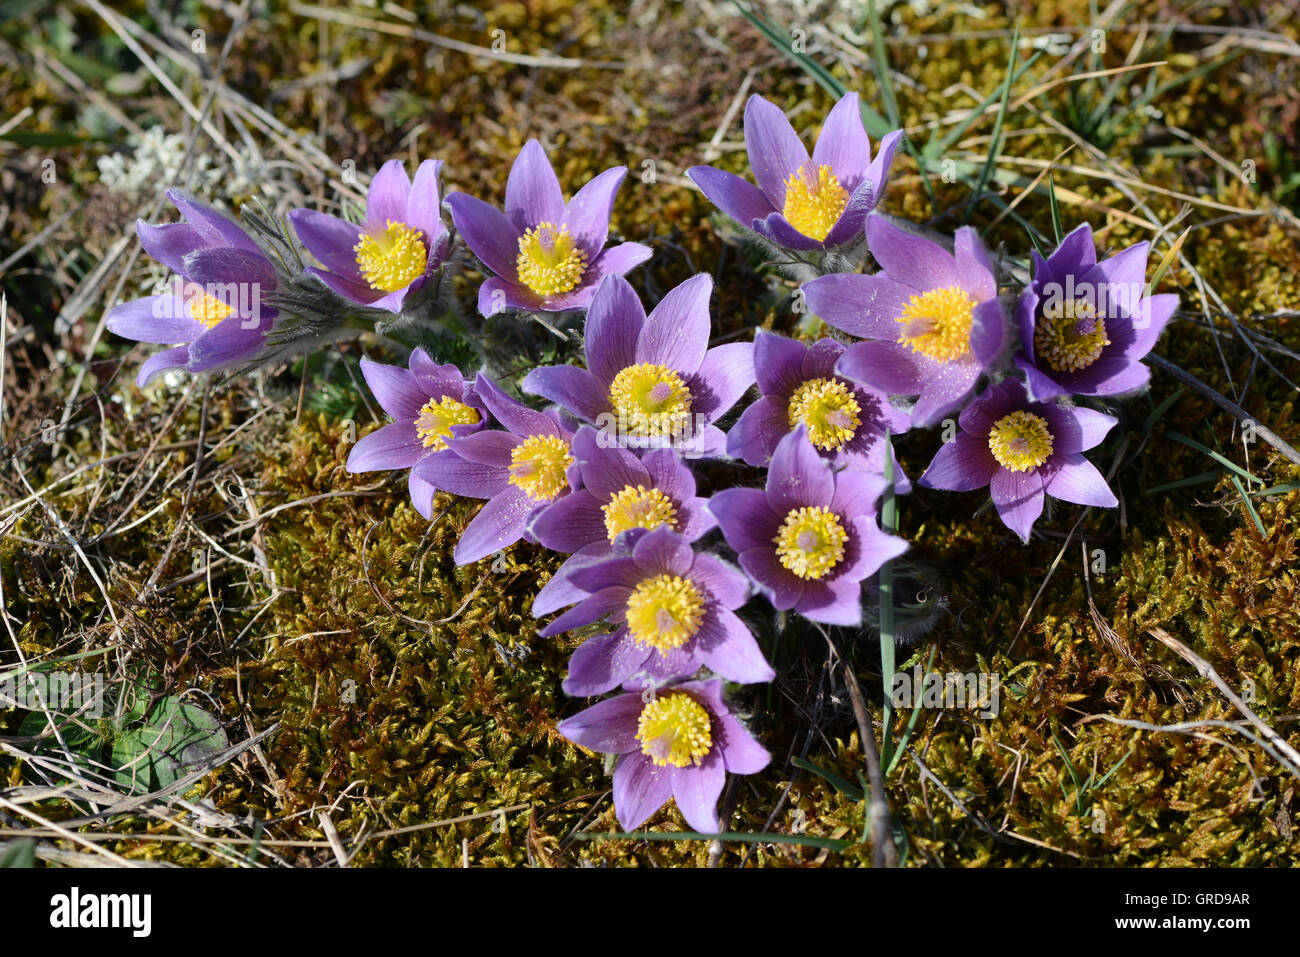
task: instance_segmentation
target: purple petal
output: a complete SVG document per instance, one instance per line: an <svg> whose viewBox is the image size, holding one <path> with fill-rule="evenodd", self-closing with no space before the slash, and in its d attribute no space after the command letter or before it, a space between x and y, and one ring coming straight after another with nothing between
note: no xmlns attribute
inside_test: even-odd
<svg viewBox="0 0 1300 957"><path fill-rule="evenodd" d="M265 342L264 333L271 323L264 319L255 326L249 327L245 325L246 319L232 315L203 334L190 345L188 369L193 372L214 370L252 360L261 352Z"/></svg>
<svg viewBox="0 0 1300 957"><path fill-rule="evenodd" d="M889 179L890 171L895 152L904 135L903 130L899 129L886 134L879 143L877 153L868 168L866 178L873 191L873 207L882 198Z"/></svg>
<svg viewBox="0 0 1300 957"><path fill-rule="evenodd" d="M702 760L698 766L671 767L672 791L679 810L690 827L697 832L711 834L720 832L721 827L717 814L716 806L725 781L725 769L721 754L714 747Z"/></svg>
<svg viewBox="0 0 1300 957"><path fill-rule="evenodd" d="M958 434L950 441L941 446L928 468L918 481L922 486L956 491L970 491L987 486L999 467L990 450L986 438L973 436L963 432Z"/></svg>
<svg viewBox="0 0 1300 957"><path fill-rule="evenodd" d="M804 593L794 608L804 618L826 624L850 627L861 626L862 619L861 578L840 577L806 583Z"/></svg>
<svg viewBox="0 0 1300 957"><path fill-rule="evenodd" d="M1005 316L1001 300L994 298L980 303L973 308L972 325L969 340L971 351L978 362L986 367L995 359L1001 350L1005 328Z"/></svg>
<svg viewBox="0 0 1300 957"><path fill-rule="evenodd" d="M754 341L754 366L756 380L762 393L788 397L803 381L802 369L808 348L802 344L786 337L758 329Z"/></svg>
<svg viewBox="0 0 1300 957"><path fill-rule="evenodd" d="M331 289L348 300L364 304L372 304L385 295L381 290L374 289L365 283L352 280L340 275L312 267L307 267L306 272L315 276Z"/></svg>
<svg viewBox="0 0 1300 957"><path fill-rule="evenodd" d="M649 758L637 753L623 755L615 768L613 790L616 815L623 830L630 831L636 829L665 804L672 795L672 778L669 767L658 767Z"/></svg>
<svg viewBox="0 0 1300 957"><path fill-rule="evenodd" d="M871 155L871 145L863 125L859 99L856 92L849 92L840 99L828 114L813 150L811 159L814 166L829 165L846 192L853 193L865 176Z"/></svg>
<svg viewBox="0 0 1300 957"><path fill-rule="evenodd" d="M626 167L614 167L603 172L591 180L578 191L564 209L562 222L569 227L570 233L587 254L589 261L595 259L605 245L615 196L627 173Z"/></svg>
<svg viewBox="0 0 1300 957"><path fill-rule="evenodd" d="M1091 388L1083 387L1076 389L1081 394L1105 396L1117 396L1135 392L1148 386L1150 378L1150 369L1142 363L1123 356L1118 356L1111 358L1103 357L1084 372L1091 373L1089 377L1094 383Z"/></svg>
<svg viewBox="0 0 1300 957"><path fill-rule="evenodd" d="M744 133L749 161L757 183L774 209L781 210L785 202L785 184L787 179L810 161L807 151L780 108L758 95L752 95L747 102L744 117Z"/></svg>
<svg viewBox="0 0 1300 957"><path fill-rule="evenodd" d="M530 529L531 533L545 547L555 551L572 553L589 544L607 541L607 532L599 501L584 489L556 499L534 518Z"/></svg>
<svg viewBox="0 0 1300 957"><path fill-rule="evenodd" d="M1132 322L1133 338L1123 351L1126 356L1135 359L1145 356L1153 347L1179 305L1179 297L1173 294L1161 294L1144 298Z"/></svg>
<svg viewBox="0 0 1300 957"><path fill-rule="evenodd" d="M408 494L414 507L421 516L428 521L432 516L433 499L438 490L418 474L413 468L408 474Z"/></svg>
<svg viewBox="0 0 1300 957"><path fill-rule="evenodd" d="M654 251L645 245L634 242L625 242L604 249L594 261L584 276L583 285L589 291L595 288L599 280L611 275L621 276L650 259Z"/></svg>
<svg viewBox="0 0 1300 957"><path fill-rule="evenodd" d="M760 547L755 547L739 552L738 558L741 566L767 596L777 610L788 610L794 608L803 597L804 583L781 565L776 557L774 545L770 541Z"/></svg>
<svg viewBox="0 0 1300 957"><path fill-rule="evenodd" d="M538 505L520 489L510 487L489 499L462 533L455 550L454 558L457 565L464 565L478 561L518 541L524 533L528 519Z"/></svg>
<svg viewBox="0 0 1300 957"><path fill-rule="evenodd" d="M422 388L416 376L407 369L397 366L382 364L364 357L360 361L360 367L365 381L382 408L395 420L413 423L422 409L433 397Z"/></svg>
<svg viewBox="0 0 1300 957"><path fill-rule="evenodd" d="M767 464L778 443L790 430L788 418L788 401L769 395L760 398L746 408L727 435L727 454L742 459L749 465L760 467Z"/></svg>
<svg viewBox="0 0 1300 957"><path fill-rule="evenodd" d="M955 237L955 260L960 279L960 286L979 303L994 298L997 294L997 286L992 262L976 230L972 227L962 227L957 230Z"/></svg>
<svg viewBox="0 0 1300 957"><path fill-rule="evenodd" d="M190 317L181 298L167 293L122 303L110 310L106 319L108 329L119 336L141 342L171 344L192 342L207 330L204 325Z"/></svg>
<svg viewBox="0 0 1300 957"><path fill-rule="evenodd" d="M628 599L633 589L625 584L600 588L537 632L540 637L549 637L587 626L604 619L614 622L620 621L625 613ZM586 573L590 578L593 566L576 570L576 574ZM602 561L597 568L611 563Z"/></svg>
<svg viewBox="0 0 1300 957"><path fill-rule="evenodd" d="M645 665L652 651L639 647L630 637L625 627L612 632L595 636L583 643L570 658L567 676L562 683L562 690L568 695L576 697L602 694L622 684Z"/></svg>
<svg viewBox="0 0 1300 957"><path fill-rule="evenodd" d="M640 362L661 364L688 376L694 374L699 368L707 349L710 331L709 300L713 284L711 276L701 272L670 290L648 316L638 336L636 354Z"/></svg>
<svg viewBox="0 0 1300 957"><path fill-rule="evenodd" d="M443 162L434 160L424 160L418 167L406 200L403 220L409 225L424 232L426 243L433 244L445 229L441 221L438 177Z"/></svg>
<svg viewBox="0 0 1300 957"><path fill-rule="evenodd" d="M829 274L806 283L803 288L809 310L835 328L860 338L897 340L901 326L898 321L916 290L882 274Z"/></svg>
<svg viewBox="0 0 1300 957"><path fill-rule="evenodd" d="M175 223L155 226L138 219L136 227L137 234L146 253L176 273L183 273L183 265L184 257L208 244L204 235L191 223Z"/></svg>
<svg viewBox="0 0 1300 957"><path fill-rule="evenodd" d="M516 229L500 211L483 201L464 193L454 192L447 196L445 202L450 211L454 225L472 252L496 275L511 282L517 282L518 241L522 230Z"/></svg>
<svg viewBox="0 0 1300 957"><path fill-rule="evenodd" d="M534 435L563 436L562 432L551 417L528 407L509 396L491 379L484 372L478 372L475 381L475 390L491 413L503 426L516 435L527 438Z"/></svg>
<svg viewBox="0 0 1300 957"><path fill-rule="evenodd" d="M748 597L749 589L748 582L744 575L729 564L709 554L696 554L688 577L704 588L722 608L733 610L744 604Z"/></svg>
<svg viewBox="0 0 1300 957"><path fill-rule="evenodd" d="M241 250L254 255L261 255L259 248L240 226L228 217L183 191L171 188L165 193L168 199L199 232L207 245L228 247Z"/></svg>
<svg viewBox="0 0 1300 957"><path fill-rule="evenodd" d="M738 553L760 548L770 549L781 519L775 513L762 490L746 488L728 488L715 493L709 501L708 508L716 519L728 544Z"/></svg>
<svg viewBox="0 0 1300 957"><path fill-rule="evenodd" d="M536 596L531 611L534 618L550 614L561 608L582 600L588 593L583 589L575 587L569 576L578 569L609 556L611 552L606 540L602 539L584 547L569 557L552 575Z"/></svg>
<svg viewBox="0 0 1300 957"><path fill-rule="evenodd" d="M836 373L891 395L914 395L919 393L924 385L921 367L915 357L915 353L896 342L870 341L852 344L845 352L836 365Z"/></svg>
<svg viewBox="0 0 1300 957"><path fill-rule="evenodd" d="M564 365L535 368L525 378L522 384L523 391L552 401L588 422L596 422L602 414L610 412L611 407L607 390L591 372L577 366Z"/></svg>
<svg viewBox="0 0 1300 957"><path fill-rule="evenodd" d="M705 415L710 421L719 418L738 401L755 382L753 344L741 342L721 345L707 350L697 372L688 382L692 395L692 411Z"/></svg>
<svg viewBox="0 0 1300 957"><path fill-rule="evenodd" d="M990 492L1000 517L1006 526L1018 535L1023 542L1027 542L1034 523L1042 513L1044 501L1043 479L1038 470L1024 473L1012 472L1006 469L999 469L993 476L990 483Z"/></svg>
<svg viewBox="0 0 1300 957"><path fill-rule="evenodd" d="M298 238L310 253L328 269L358 283L363 282L354 249L359 240L360 230L358 226L333 216L309 209L296 209L289 213L290 222Z"/></svg>
<svg viewBox="0 0 1300 957"><path fill-rule="evenodd" d="M639 539L633 549L633 555L636 563L649 574L660 574L685 575L692 566L694 555L690 545L679 535L668 527L659 527L648 532Z"/></svg>
<svg viewBox="0 0 1300 957"><path fill-rule="evenodd" d="M769 682L776 675L763 655L750 629L731 611L715 607L705 618L696 640L696 654L706 666L729 681L744 684Z"/></svg>
<svg viewBox="0 0 1300 957"><path fill-rule="evenodd" d="M726 770L734 774L754 774L762 770L770 763L771 755L748 731L735 717L729 714L718 715L714 727L714 738L723 757Z"/></svg>
<svg viewBox="0 0 1300 957"><path fill-rule="evenodd" d="M620 276L611 275L602 280L591 301L586 321L585 350L588 368L598 381L608 385L620 371L637 363L636 344L646 317L639 298L630 284Z"/></svg>
<svg viewBox="0 0 1300 957"><path fill-rule="evenodd" d="M878 214L874 214L867 218L866 233L870 252L891 279L921 291L944 287L961 286L961 278L953 256L935 242L900 228Z"/></svg>
<svg viewBox="0 0 1300 957"><path fill-rule="evenodd" d="M408 468L414 465L427 452L412 424L400 422L387 425L362 437L352 448L345 467L351 473Z"/></svg>
<svg viewBox="0 0 1300 957"><path fill-rule="evenodd" d="M860 516L874 516L876 512L875 504L884 492L887 484L883 474L845 471L835 475L835 491L828 505L831 510L846 518L854 518Z"/></svg>
<svg viewBox="0 0 1300 957"><path fill-rule="evenodd" d="M979 365L974 362L928 363L931 367L912 415L914 426L924 428L934 425L957 409L973 389L981 371ZM923 370L927 363L921 363Z"/></svg>
<svg viewBox="0 0 1300 957"><path fill-rule="evenodd" d="M684 503L696 496L696 483L692 472L672 448L652 450L644 454L640 462L648 474L653 485L675 502Z"/></svg>
<svg viewBox="0 0 1300 957"><path fill-rule="evenodd" d="M746 180L731 173L706 166L696 166L688 169L687 174L715 207L745 227L750 227L755 220L762 220L774 211L773 206L762 191Z"/></svg>
<svg viewBox="0 0 1300 957"><path fill-rule="evenodd" d="M366 229L372 232L383 231L389 222L404 222L408 197L411 189L411 183L402 161L394 159L385 162L372 179L368 191L366 217Z"/></svg>
<svg viewBox="0 0 1300 957"><path fill-rule="evenodd" d="M463 497L479 499L490 499L508 487L508 474L505 469L467 460L458 455L454 447L431 453L423 458L413 470L430 486Z"/></svg>
<svg viewBox="0 0 1300 957"><path fill-rule="evenodd" d="M1059 396L1068 394L1068 390L1057 382L1046 373L1034 366L1030 358L1024 355L1016 355L1015 360L1015 366L1025 375L1027 393L1032 400L1036 402L1045 401Z"/></svg>
<svg viewBox="0 0 1300 957"><path fill-rule="evenodd" d="M571 717L558 723L557 729L564 737L581 746L597 752L620 754L640 750L636 736L638 721L643 706L639 696L634 694L621 694L600 702Z"/></svg>
<svg viewBox="0 0 1300 957"><path fill-rule="evenodd" d="M163 350L151 356L142 364L137 377L137 385L142 388L157 375L169 369L186 365L189 358L189 345L181 345L170 349Z"/></svg>
<svg viewBox="0 0 1300 957"><path fill-rule="evenodd" d="M809 439L806 426L799 424L793 432L781 440L773 455L766 482L766 494L773 510L780 516L797 508L829 505L834 493L834 480L827 462L819 455Z"/></svg>
<svg viewBox="0 0 1300 957"><path fill-rule="evenodd" d="M1071 453L1059 457L1055 472L1045 482L1045 492L1055 498L1077 504L1101 507L1116 507L1118 501L1100 471L1079 453Z"/></svg>
<svg viewBox="0 0 1300 957"><path fill-rule="evenodd" d="M521 150L513 164L507 180L505 207L506 216L514 226L517 234L545 222L559 225L564 217L564 201L559 181L540 143L535 139L530 139Z"/></svg>

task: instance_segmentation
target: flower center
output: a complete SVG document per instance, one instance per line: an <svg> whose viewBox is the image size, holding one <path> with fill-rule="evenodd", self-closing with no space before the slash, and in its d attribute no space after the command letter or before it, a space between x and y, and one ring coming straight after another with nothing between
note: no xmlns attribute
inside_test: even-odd
<svg viewBox="0 0 1300 957"><path fill-rule="evenodd" d="M637 739L641 744L641 751L661 768L670 765L681 768L699 764L712 748L711 721L708 711L684 691L659 696L643 708L638 720Z"/></svg>
<svg viewBox="0 0 1300 957"><path fill-rule="evenodd" d="M838 515L823 507L805 507L789 511L774 541L777 546L777 555L781 564L800 578L809 579L821 579L843 559L848 534L841 523Z"/></svg>
<svg viewBox="0 0 1300 957"><path fill-rule="evenodd" d="M534 501L546 501L556 496L568 486L566 470L574 461L568 442L559 436L547 435L532 435L512 450L508 482L520 488Z"/></svg>
<svg viewBox="0 0 1300 957"><path fill-rule="evenodd" d="M188 301L187 307L191 317L210 329L214 327L233 312L233 308L217 297L203 293L199 293Z"/></svg>
<svg viewBox="0 0 1300 957"><path fill-rule="evenodd" d="M460 424L473 424L480 421L480 415L478 411L448 396L430 399L420 411L415 421L416 430L426 449L439 450L447 448L447 439L452 437L452 426Z"/></svg>
<svg viewBox="0 0 1300 957"><path fill-rule="evenodd" d="M1046 462L1053 452L1053 439L1047 421L1041 416L1021 410L1013 412L997 420L990 431L988 441L990 450L998 463L1012 472L1027 472Z"/></svg>
<svg viewBox="0 0 1300 957"><path fill-rule="evenodd" d="M678 512L671 500L656 488L647 489L643 486L628 485L612 496L602 510L604 515L609 542L613 544L621 533L634 528L654 529L663 525L675 527Z"/></svg>
<svg viewBox="0 0 1300 957"><path fill-rule="evenodd" d="M849 194L841 185L830 166L824 164L817 167L814 177L808 166L802 167L787 179L783 216L797 231L819 242L823 241L838 221L847 206Z"/></svg>
<svg viewBox="0 0 1300 957"><path fill-rule="evenodd" d="M702 594L694 583L679 576L663 574L643 581L636 586L626 603L626 618L629 630L638 644L651 646L662 653L681 647L698 632L704 613Z"/></svg>
<svg viewBox="0 0 1300 957"><path fill-rule="evenodd" d="M610 401L620 420L632 435L670 437L682 433L691 406L692 394L678 373L662 365L643 363L622 369L615 377L610 388Z"/></svg>
<svg viewBox="0 0 1300 957"><path fill-rule="evenodd" d="M898 342L929 358L939 362L950 362L968 354L975 301L962 289L955 287L943 287L912 296L897 322L904 327Z"/></svg>
<svg viewBox="0 0 1300 957"><path fill-rule="evenodd" d="M860 423L861 407L847 386L839 380L819 378L807 381L800 385L791 396L788 412L789 425L795 426L801 422L807 426L810 440L819 448L829 451L837 451L853 438Z"/></svg>
<svg viewBox="0 0 1300 957"><path fill-rule="evenodd" d="M363 234L355 245L356 261L365 280L372 288L387 292L403 289L425 273L427 262L427 250L421 231L402 222L388 221L384 231L377 234Z"/></svg>
<svg viewBox="0 0 1300 957"><path fill-rule="evenodd" d="M1099 358L1105 346L1110 344L1103 318L1086 298L1079 298L1067 303L1055 302L1047 306L1042 317L1036 324L1034 334L1035 354L1057 372L1072 372L1087 368Z"/></svg>
<svg viewBox="0 0 1300 957"><path fill-rule="evenodd" d="M517 268L520 281L535 293L544 296L550 296L570 291L578 285L587 269L587 253L579 247L566 226L558 226L548 221L527 230L518 240Z"/></svg>

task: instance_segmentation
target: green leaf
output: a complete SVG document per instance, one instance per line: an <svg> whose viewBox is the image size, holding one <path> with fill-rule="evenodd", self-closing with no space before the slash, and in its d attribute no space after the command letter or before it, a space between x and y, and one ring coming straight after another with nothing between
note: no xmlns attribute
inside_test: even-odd
<svg viewBox="0 0 1300 957"><path fill-rule="evenodd" d="M854 801L863 801L866 792L833 772L824 769L810 761L797 757L792 759L792 763L797 767L815 774L828 782L836 791Z"/></svg>
<svg viewBox="0 0 1300 957"><path fill-rule="evenodd" d="M14 841L8 844L0 855L0 869L13 868L31 868L35 866L36 859L35 854L36 843L34 839L27 838Z"/></svg>
<svg viewBox="0 0 1300 957"><path fill-rule="evenodd" d="M134 793L145 794L168 787L206 759L228 748L228 739L219 721L212 715L175 697L167 697L158 702L143 725L120 733L113 742L112 761L118 783Z"/></svg>

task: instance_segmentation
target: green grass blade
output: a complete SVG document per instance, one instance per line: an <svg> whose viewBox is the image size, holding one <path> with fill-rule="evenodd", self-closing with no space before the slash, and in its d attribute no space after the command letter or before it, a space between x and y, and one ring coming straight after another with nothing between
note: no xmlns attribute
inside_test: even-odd
<svg viewBox="0 0 1300 957"><path fill-rule="evenodd" d="M995 166L1001 143L1002 129L1006 114L1010 91L1017 61L1020 21L1017 20L1013 33L1009 66L1007 72L1007 80L1003 86L989 146L988 156L967 206L966 219L968 221L981 197L985 186Z"/></svg>
<svg viewBox="0 0 1300 957"><path fill-rule="evenodd" d="M1163 436L1172 440L1182 443L1211 457L1237 475L1253 483L1264 484L1262 480L1219 453L1196 441L1176 432L1166 431Z"/></svg>

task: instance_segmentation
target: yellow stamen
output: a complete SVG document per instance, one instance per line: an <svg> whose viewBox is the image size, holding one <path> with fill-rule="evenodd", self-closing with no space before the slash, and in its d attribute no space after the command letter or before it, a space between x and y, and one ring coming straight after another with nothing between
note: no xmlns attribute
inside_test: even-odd
<svg viewBox="0 0 1300 957"><path fill-rule="evenodd" d="M233 308L217 297L201 293L188 300L187 307L191 317L209 329L214 327L233 312Z"/></svg>
<svg viewBox="0 0 1300 957"><path fill-rule="evenodd" d="M805 507L790 511L773 542L777 545L777 556L782 565L800 578L816 580L823 577L843 559L848 535L838 515L823 507Z"/></svg>
<svg viewBox="0 0 1300 957"><path fill-rule="evenodd" d="M587 266L587 255L570 234L567 226L557 226L552 223L544 222L526 231L518 240L517 268L519 280L536 294L550 296L570 291L580 283Z"/></svg>
<svg viewBox="0 0 1300 957"><path fill-rule="evenodd" d="M480 421L480 412L452 398L445 396L429 400L420 411L415 421L417 433L422 440L425 448L440 450L447 448L447 439L452 437L451 426L461 424L473 424Z"/></svg>
<svg viewBox="0 0 1300 957"><path fill-rule="evenodd" d="M938 362L949 362L968 355L975 300L959 287L943 287L912 296L902 314L896 321L904 328L897 341Z"/></svg>
<svg viewBox="0 0 1300 957"><path fill-rule="evenodd" d="M634 528L652 529L665 525L675 528L677 512L673 502L657 488L628 485L611 497L609 502L602 508L609 541L612 545L621 533Z"/></svg>
<svg viewBox="0 0 1300 957"><path fill-rule="evenodd" d="M679 576L663 574L642 581L636 587L626 602L626 619L630 633L638 644L652 647L662 653L681 647L698 632L704 614L703 597L695 583Z"/></svg>
<svg viewBox="0 0 1300 957"><path fill-rule="evenodd" d="M1046 306L1043 317L1035 324L1034 345L1036 356L1057 372L1072 372L1087 368L1100 357L1105 346L1110 344L1103 318L1087 299L1081 298L1069 303L1057 302Z"/></svg>
<svg viewBox="0 0 1300 957"><path fill-rule="evenodd" d="M673 766L681 768L699 764L712 748L711 719L708 711L689 695L683 692L675 692L661 695L646 705L639 716L636 736L641 745L641 751L660 767Z"/></svg>
<svg viewBox="0 0 1300 957"><path fill-rule="evenodd" d="M810 439L815 446L827 451L837 451L853 438L859 425L861 408L848 387L841 380L820 378L804 382L791 396L788 411L789 424L794 427L801 422L807 426Z"/></svg>
<svg viewBox="0 0 1300 957"><path fill-rule="evenodd" d="M808 166L804 166L787 180L783 216L800 233L819 242L823 241L838 221L847 206L849 194L840 184L830 166L822 164L816 168L815 179Z"/></svg>
<svg viewBox="0 0 1300 957"><path fill-rule="evenodd" d="M691 408L692 394L678 373L663 365L643 363L624 368L615 377L610 388L610 401L622 424L633 435L661 437L671 437L682 433Z"/></svg>
<svg viewBox="0 0 1300 957"><path fill-rule="evenodd" d="M568 442L559 436L549 435L533 435L526 439L512 450L508 483L520 488L534 501L548 501L568 487L566 470L574 461Z"/></svg>
<svg viewBox="0 0 1300 957"><path fill-rule="evenodd" d="M363 277L372 288L386 292L391 292L402 289L424 274L427 263L427 251L422 232L404 223L388 220L384 231L377 234L363 234L353 248Z"/></svg>
<svg viewBox="0 0 1300 957"><path fill-rule="evenodd" d="M1047 421L1041 416L1024 411L1015 411L997 420L990 431L988 442L990 450L999 464L1012 472L1027 472L1045 463L1053 452L1053 439Z"/></svg>

